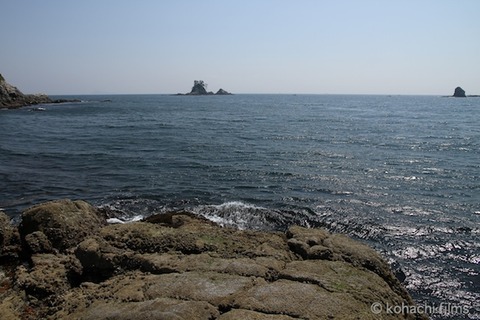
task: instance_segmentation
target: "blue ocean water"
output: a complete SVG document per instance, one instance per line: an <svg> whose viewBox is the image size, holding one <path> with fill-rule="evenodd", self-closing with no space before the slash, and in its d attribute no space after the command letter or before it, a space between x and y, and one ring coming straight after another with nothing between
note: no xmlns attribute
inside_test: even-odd
<svg viewBox="0 0 480 320"><path fill-rule="evenodd" d="M45 111L33 113L32 108L0 111L0 208L16 219L26 207L43 201L61 198L84 199L116 213L123 220L176 209L188 210L223 224L252 229L282 230L293 224L314 227L325 227L332 231L345 233L366 242L381 252L406 279L404 283L419 304L437 305L449 303L469 307L469 314L433 314L433 319L480 319L480 228L480 98L455 99L431 96L293 95L173 96L167 95L116 95L112 96L81 96L82 103L43 106Z"/></svg>

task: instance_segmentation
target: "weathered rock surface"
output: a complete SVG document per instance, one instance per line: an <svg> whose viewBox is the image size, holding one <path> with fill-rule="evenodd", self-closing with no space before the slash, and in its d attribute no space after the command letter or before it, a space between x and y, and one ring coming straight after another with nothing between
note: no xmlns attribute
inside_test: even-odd
<svg viewBox="0 0 480 320"><path fill-rule="evenodd" d="M83 201L58 200L35 206L27 210L23 213L21 222L19 228L22 240L28 245L28 248L34 251L40 251L36 248L54 248L62 252L77 245L86 237L95 233L105 222L91 205ZM31 242L28 236L37 232L34 243ZM39 238L44 244L37 243Z"/></svg>
<svg viewBox="0 0 480 320"><path fill-rule="evenodd" d="M465 92L461 87L456 87L454 91L453 97L466 97L466 93Z"/></svg>
<svg viewBox="0 0 480 320"><path fill-rule="evenodd" d="M368 247L345 236L332 234L320 229L309 229L293 226L286 233L251 231L223 228L209 221L183 212L151 217L144 221L125 224L106 225L101 213L83 201L60 200L41 204L25 211L19 228L22 253L15 266L0 270L0 314L6 319L208 319L243 319L276 320L299 319L424 319L420 314L372 314L371 305L375 302L385 305L412 305L413 301L380 255ZM13 228L0 216L0 235L6 235Z"/></svg>
<svg viewBox="0 0 480 320"><path fill-rule="evenodd" d="M6 81L0 73L0 108L17 108L25 106L41 104L54 103L79 102L79 100L72 100L62 99L54 100L44 94L25 94L21 92L18 88L13 86L6 82Z"/></svg>
<svg viewBox="0 0 480 320"><path fill-rule="evenodd" d="M0 211L0 262L7 260L17 259L20 251L19 244L19 235L17 229L12 225L11 220L3 211Z"/></svg>

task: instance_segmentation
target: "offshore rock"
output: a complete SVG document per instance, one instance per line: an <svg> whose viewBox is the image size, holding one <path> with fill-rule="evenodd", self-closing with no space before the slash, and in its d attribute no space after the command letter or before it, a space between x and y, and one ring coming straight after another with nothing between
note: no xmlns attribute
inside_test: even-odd
<svg viewBox="0 0 480 320"><path fill-rule="evenodd" d="M184 94L187 95L214 95L213 91L207 91L207 84L202 80L194 80L194 85L189 93ZM216 95L232 95L232 94L222 89L219 89L215 94ZM176 95L184 95L180 93Z"/></svg>
<svg viewBox="0 0 480 320"><path fill-rule="evenodd" d="M454 91L453 97L466 97L466 93L465 92L461 87L456 87Z"/></svg>
<svg viewBox="0 0 480 320"><path fill-rule="evenodd" d="M225 90L220 88L215 94L218 95L231 95L233 94L226 91Z"/></svg>
<svg viewBox="0 0 480 320"><path fill-rule="evenodd" d="M212 222L185 212L173 213L149 217L143 221L124 224L106 225L105 219L95 208L82 201L59 200L39 205L25 211L19 229L23 240L22 253L10 275L0 273L0 314L8 319L134 319L138 318L159 319L258 319L273 320L308 319L427 319L421 315L405 314L372 313L371 307L374 302L384 306L413 306L413 301L381 256L372 249L345 236L333 234L321 229L308 229L292 225L286 233L241 230L221 227Z"/></svg>
<svg viewBox="0 0 480 320"><path fill-rule="evenodd" d="M202 80L195 80L194 82L194 86L192 87L191 92L186 95L206 95L213 94L213 92L207 92L206 88L207 84Z"/></svg>

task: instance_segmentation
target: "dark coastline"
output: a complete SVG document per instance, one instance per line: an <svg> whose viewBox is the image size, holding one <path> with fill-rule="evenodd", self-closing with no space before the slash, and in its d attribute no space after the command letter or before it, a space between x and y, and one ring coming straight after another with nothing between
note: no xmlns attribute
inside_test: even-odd
<svg viewBox="0 0 480 320"><path fill-rule="evenodd" d="M82 102L77 99L51 99L48 95L44 94L25 94L21 92L18 88L13 86L6 82L6 81L0 73L0 109L16 109L28 106L31 106L47 104L56 104L78 102Z"/></svg>

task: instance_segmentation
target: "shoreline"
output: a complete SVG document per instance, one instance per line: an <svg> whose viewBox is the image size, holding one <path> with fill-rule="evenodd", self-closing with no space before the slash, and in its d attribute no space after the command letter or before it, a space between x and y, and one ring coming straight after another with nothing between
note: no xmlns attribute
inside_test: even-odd
<svg viewBox="0 0 480 320"><path fill-rule="evenodd" d="M13 226L5 214L0 214L0 259L2 267L10 266L10 274L2 279L0 311L4 314L32 319L48 315L53 319L72 317L91 319L119 316L123 318L145 316L158 319L172 311L177 316L192 319L233 319L237 318L276 319L310 318L319 319L331 316L342 318L358 317L374 319L378 316L371 309L373 304L414 306L413 300L382 257L370 247L343 235L332 234L322 229L310 229L294 226L283 232L248 231L219 226L203 218L184 212L174 212L152 216L142 221L123 224L107 224L108 216L84 201L57 200L39 204L24 211L19 227ZM399 319L424 319L422 314L398 314Z"/></svg>

